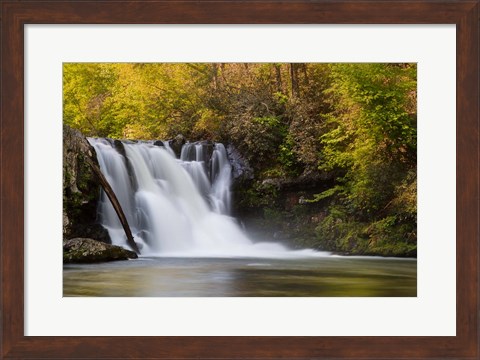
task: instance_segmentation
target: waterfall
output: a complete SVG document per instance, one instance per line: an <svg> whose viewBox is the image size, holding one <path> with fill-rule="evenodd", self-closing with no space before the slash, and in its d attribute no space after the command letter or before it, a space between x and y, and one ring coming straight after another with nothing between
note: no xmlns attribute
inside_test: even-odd
<svg viewBox="0 0 480 360"><path fill-rule="evenodd" d="M168 143L148 142L113 141L109 139L89 138L88 140L95 149L101 169L117 196L126 216L135 239L143 255L174 256L260 256L287 251L283 246L272 243L254 244L243 232L234 218L229 216L231 199L230 191L231 169L224 146L219 143L188 143L183 146L181 156L178 160ZM108 231L113 243L128 248L122 227L109 200L102 191L99 202L98 215L99 221Z"/></svg>

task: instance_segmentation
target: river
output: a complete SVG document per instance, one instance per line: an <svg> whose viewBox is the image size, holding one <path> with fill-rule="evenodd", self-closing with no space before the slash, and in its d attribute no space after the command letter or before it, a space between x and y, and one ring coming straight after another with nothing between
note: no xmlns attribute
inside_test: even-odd
<svg viewBox="0 0 480 360"><path fill-rule="evenodd" d="M64 296L118 297L313 297L415 297L417 293L417 259L382 258L378 257L352 257L328 256L330 257L281 259L277 258L188 258L144 257L134 260L84 265L72 264L64 266L63 277L63 286Z"/></svg>

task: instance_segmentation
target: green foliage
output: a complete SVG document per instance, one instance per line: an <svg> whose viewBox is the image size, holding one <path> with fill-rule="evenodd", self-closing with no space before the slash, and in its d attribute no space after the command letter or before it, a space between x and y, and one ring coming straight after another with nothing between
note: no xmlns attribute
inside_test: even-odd
<svg viewBox="0 0 480 360"><path fill-rule="evenodd" d="M240 207L247 208L270 207L275 205L276 203L278 192L278 188L276 184L269 182L254 182L252 186L247 188L243 189L242 193L237 194L238 198L237 200Z"/></svg>
<svg viewBox="0 0 480 360"><path fill-rule="evenodd" d="M236 142L240 150L246 157L257 169L268 163L274 162L277 154L274 150L278 148L283 139L283 128L278 118L272 116L266 117L255 117L251 118L247 115L239 118L237 122L230 124L229 131L232 141Z"/></svg>
<svg viewBox="0 0 480 360"><path fill-rule="evenodd" d="M340 192L344 191L344 187L343 187L339 185L335 185L335 186L326 190L321 193L315 195L313 199L306 200L306 202L313 203L333 196L334 195L338 194Z"/></svg>
<svg viewBox="0 0 480 360"><path fill-rule="evenodd" d="M288 104L288 96L280 92L276 92L273 94L277 101L279 105L284 105Z"/></svg>
<svg viewBox="0 0 480 360"><path fill-rule="evenodd" d="M358 221L348 216L349 212L344 208L337 206L330 207L330 213L319 225L316 230L317 234L317 241L316 246L319 248L342 253L353 254L389 256L416 256L416 234L414 225L411 223L403 223L394 215L386 217L371 223Z"/></svg>
<svg viewBox="0 0 480 360"><path fill-rule="evenodd" d="M315 196L314 201L330 198L332 202L328 215L319 226L317 232L320 243L333 250L346 252L399 255L403 253L414 254L416 250L416 66L411 64L330 64L332 83L327 92L332 105L331 112L324 114L321 162L319 168L325 171L336 171L344 174L334 187Z"/></svg>
<svg viewBox="0 0 480 360"><path fill-rule="evenodd" d="M282 168L286 170L287 174L293 176L298 175L298 171L301 167L297 158L294 150L295 146L294 140L289 133L284 139L283 143L279 147L278 156L278 160L282 167Z"/></svg>

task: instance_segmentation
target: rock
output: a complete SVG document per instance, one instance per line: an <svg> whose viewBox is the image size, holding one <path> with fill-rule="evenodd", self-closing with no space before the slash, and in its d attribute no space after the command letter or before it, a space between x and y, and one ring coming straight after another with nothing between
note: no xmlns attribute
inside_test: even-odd
<svg viewBox="0 0 480 360"><path fill-rule="evenodd" d="M126 153L124 145L121 140L113 140L113 144L116 150L125 158L126 158Z"/></svg>
<svg viewBox="0 0 480 360"><path fill-rule="evenodd" d="M273 235L273 238L276 240L289 240L291 238L291 234L288 233L284 231L275 231Z"/></svg>
<svg viewBox="0 0 480 360"><path fill-rule="evenodd" d="M254 172L252 168L248 162L232 144L228 144L226 148L227 156L232 166L232 176L234 181L240 182L254 179Z"/></svg>
<svg viewBox="0 0 480 360"><path fill-rule="evenodd" d="M96 223L91 224L74 224L71 233L74 235L70 237L80 237L90 238L104 243L111 244L111 240L107 229L102 226L103 225ZM77 235L74 234L81 234Z"/></svg>
<svg viewBox="0 0 480 360"><path fill-rule="evenodd" d="M203 147L204 155L205 153L205 158L207 163L211 160L215 147L215 143L209 140L204 141L199 142Z"/></svg>
<svg viewBox="0 0 480 360"><path fill-rule="evenodd" d="M185 137L181 134L178 134L174 139L169 141L169 144L172 149L178 158L180 157L181 153L182 147L186 142L186 141Z"/></svg>
<svg viewBox="0 0 480 360"><path fill-rule="evenodd" d="M68 239L76 237L94 238L94 239L106 242L111 242L108 233L97 221L96 217L98 200L100 192L100 184L90 165L87 163L87 157L96 164L98 164L95 151L82 134L78 131L64 125L63 128L63 238Z"/></svg>
<svg viewBox="0 0 480 360"><path fill-rule="evenodd" d="M132 143L136 143L135 141L129 140L122 140L124 141L116 140L111 140L111 142L115 148L117 152L123 156L126 165L129 178L133 188L136 190L138 189L138 185L136 177L134 173L133 167L128 157L127 157L124 143L130 144Z"/></svg>
<svg viewBox="0 0 480 360"><path fill-rule="evenodd" d="M75 238L68 240L63 241L63 263L90 263L110 261L134 259L138 257L136 253L118 246L106 244L89 238Z"/></svg>
<svg viewBox="0 0 480 360"><path fill-rule="evenodd" d="M271 188L276 188L278 191L281 187L282 183L281 179L273 178L266 178L268 179L264 179L261 183L260 188L266 189Z"/></svg>
<svg viewBox="0 0 480 360"><path fill-rule="evenodd" d="M158 140L157 140L152 143L156 146L164 147L165 146L163 142L164 141Z"/></svg>

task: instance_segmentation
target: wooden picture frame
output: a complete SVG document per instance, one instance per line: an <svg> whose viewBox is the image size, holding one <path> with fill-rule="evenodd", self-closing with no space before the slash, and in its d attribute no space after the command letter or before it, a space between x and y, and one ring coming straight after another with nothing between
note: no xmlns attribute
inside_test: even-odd
<svg viewBox="0 0 480 360"><path fill-rule="evenodd" d="M208 0L204 1L80 1L23 1L4 0L1 5L1 216L1 343L0 356L5 359L62 358L82 358L219 359L254 358L258 359L343 358L385 359L402 358L446 358L477 359L479 355L479 286L478 282L479 240L479 0L456 0L332 1L277 1L273 0L243 1ZM455 24L457 33L457 50L456 195L456 280L457 300L456 337L252 337L53 337L24 336L24 67L24 24L73 24L370 24Z"/></svg>

